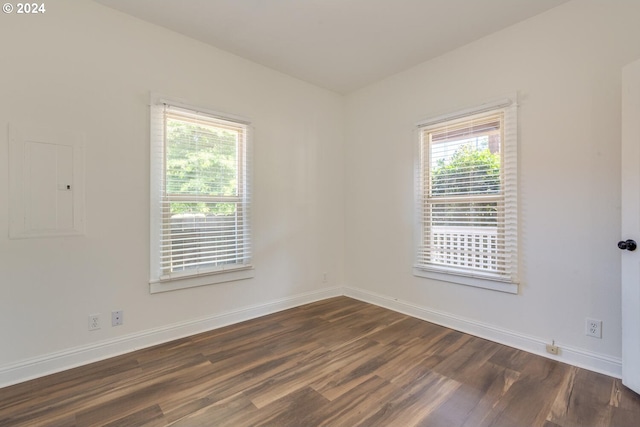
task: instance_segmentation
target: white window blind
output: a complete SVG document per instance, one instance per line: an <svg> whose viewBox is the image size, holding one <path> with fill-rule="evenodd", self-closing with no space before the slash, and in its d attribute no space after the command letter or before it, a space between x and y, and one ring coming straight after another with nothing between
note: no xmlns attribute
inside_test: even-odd
<svg viewBox="0 0 640 427"><path fill-rule="evenodd" d="M468 110L463 113L435 119L419 125L419 165L417 189L418 211L418 239L415 268L418 275L466 284L517 293L517 267L517 156L516 105L504 100L491 106Z"/></svg>
<svg viewBox="0 0 640 427"><path fill-rule="evenodd" d="M152 262L151 283L231 272L251 268L250 189L248 151L250 128L247 122L164 101L157 101L151 105L152 141L151 199L152 219Z"/></svg>

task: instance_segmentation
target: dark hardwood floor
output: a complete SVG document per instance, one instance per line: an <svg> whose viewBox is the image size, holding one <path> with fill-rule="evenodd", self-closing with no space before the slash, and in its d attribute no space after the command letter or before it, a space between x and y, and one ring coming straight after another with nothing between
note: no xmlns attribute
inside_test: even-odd
<svg viewBox="0 0 640 427"><path fill-rule="evenodd" d="M2 389L0 389L0 426L369 426L545 426L640 426L640 397L622 386L619 380L500 345L346 297L340 297L318 302Z"/></svg>

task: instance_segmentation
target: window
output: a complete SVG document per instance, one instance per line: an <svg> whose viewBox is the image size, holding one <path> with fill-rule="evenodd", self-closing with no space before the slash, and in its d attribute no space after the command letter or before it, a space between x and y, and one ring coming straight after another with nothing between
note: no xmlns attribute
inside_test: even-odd
<svg viewBox="0 0 640 427"><path fill-rule="evenodd" d="M251 264L251 240L248 156L250 127L247 121L152 97L151 115L151 292L158 292L252 277Z"/></svg>
<svg viewBox="0 0 640 427"><path fill-rule="evenodd" d="M418 125L419 151L417 195L418 205L418 240L414 275L508 292L517 293L517 155L516 106L509 99L423 122Z"/></svg>

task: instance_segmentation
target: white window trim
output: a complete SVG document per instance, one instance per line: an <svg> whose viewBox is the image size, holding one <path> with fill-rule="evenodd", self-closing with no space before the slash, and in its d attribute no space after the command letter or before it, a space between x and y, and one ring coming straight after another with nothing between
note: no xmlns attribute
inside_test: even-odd
<svg viewBox="0 0 640 427"><path fill-rule="evenodd" d="M218 271L206 274L202 274L195 276L181 277L175 277L169 280L150 280L150 293L157 293L177 290L189 288L216 284L247 279L255 277L255 270L253 266L248 266L244 268L237 268L227 271Z"/></svg>
<svg viewBox="0 0 640 427"><path fill-rule="evenodd" d="M164 141L162 135L156 135L158 118L153 116L157 113L154 108L166 104L191 110L195 110L221 119L237 122L248 126L249 135L251 134L250 120L244 117L223 113L193 105L181 100L174 99L155 93L151 93L150 98L150 277L149 284L150 293L157 293L247 279L253 278L256 274L253 265L237 266L231 266L227 269L197 273L173 274L168 278L162 277L160 262L160 234L158 230L162 228L162 217L161 213L162 197L162 190L163 162L153 160L153 156L157 156L164 148ZM251 179L251 135L247 137L245 152L247 168L246 175L246 186L249 193L252 184Z"/></svg>
<svg viewBox="0 0 640 427"><path fill-rule="evenodd" d="M427 278L445 282L480 288L514 294L518 294L518 284L511 282L504 282L493 279L485 279L477 277L472 277L450 273L451 272L445 273L441 271L435 271L423 268L413 267L413 275L417 277Z"/></svg>
<svg viewBox="0 0 640 427"><path fill-rule="evenodd" d="M495 110L503 109L508 112L509 119L504 122L504 131L505 137L503 142L504 156L511 158L511 165L517 167L517 143L518 139L517 120L517 93L509 97L485 103L478 106L432 117L416 123L414 142L415 199L414 244L414 258L418 255L423 238L420 203L422 188L421 180L422 172L420 141L422 128L462 118ZM514 294L518 294L519 290L518 269L517 216L517 169L514 173L516 183L511 181L505 191L505 209L516 210L515 219L507 225L515 229L514 236L515 242L507 241L511 257L512 273L510 279L503 279L492 277L484 277L480 274L457 273L452 269L447 271L443 269L414 265L413 270L413 276L432 279L438 281L463 285Z"/></svg>

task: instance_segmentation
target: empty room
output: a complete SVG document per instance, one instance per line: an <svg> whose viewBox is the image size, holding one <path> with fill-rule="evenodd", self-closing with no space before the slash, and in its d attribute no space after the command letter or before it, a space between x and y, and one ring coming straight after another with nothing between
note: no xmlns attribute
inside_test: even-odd
<svg viewBox="0 0 640 427"><path fill-rule="evenodd" d="M640 0L47 0L26 4L8 0L0 18L0 426L639 426L640 410L640 220Z"/></svg>

